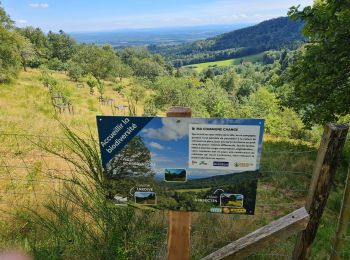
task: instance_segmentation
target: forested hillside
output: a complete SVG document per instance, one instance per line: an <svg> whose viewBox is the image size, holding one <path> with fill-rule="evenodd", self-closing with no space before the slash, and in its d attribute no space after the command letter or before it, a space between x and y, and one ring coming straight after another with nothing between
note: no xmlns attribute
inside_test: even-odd
<svg viewBox="0 0 350 260"><path fill-rule="evenodd" d="M259 23L259 24L227 33L205 40L198 41L188 44L176 45L171 47L167 46L165 47L149 46L150 51L164 55L177 67L190 64L236 58L259 53L268 50L277 50L283 48L294 49L299 46L304 40L301 30L303 25L301 20L294 21L287 17L281 17Z"/></svg>

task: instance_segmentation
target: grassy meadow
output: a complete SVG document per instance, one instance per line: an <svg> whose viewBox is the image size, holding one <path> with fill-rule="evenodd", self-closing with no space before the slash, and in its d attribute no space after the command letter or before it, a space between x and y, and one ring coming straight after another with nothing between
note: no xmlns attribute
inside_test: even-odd
<svg viewBox="0 0 350 260"><path fill-rule="evenodd" d="M183 67L187 68L191 68L195 70L195 71L199 73L209 68L214 67L225 67L235 65L239 65L241 62L241 58L233 58L235 59L231 59L219 61L207 62L195 64L187 65ZM243 57L242 56L243 62L250 62L252 63L257 62L261 62L264 54L264 52L260 53Z"/></svg>
<svg viewBox="0 0 350 260"><path fill-rule="evenodd" d="M37 69L20 73L19 78L8 84L0 85L1 164L0 171L0 208L2 212L0 226L0 247L17 247L28 251L37 259L164 259L166 255L166 241L167 213L160 211L152 212L117 208L106 203L97 184L101 175L98 150L90 148L89 144L74 143L76 139L67 137L62 130L60 121L84 138L96 137L95 115L110 115L114 113L109 105L102 105L98 100L98 92L91 95L87 86L80 88L63 73L52 72L52 76L62 82L63 91L70 99L74 107L74 115L65 112L61 114L54 112L48 90L40 81L40 73ZM307 192L317 151L317 145L303 141L265 135L261 163L261 174L258 185L256 212L255 216L222 215L199 213L193 214L191 249L191 259L198 259L236 239L304 205ZM314 245L313 259L326 259L331 251L331 244L336 225L337 215L340 209L341 187L335 187L332 192ZM295 238L293 237L268 249L248 259L289 259ZM116 105L130 105L129 100L134 83L131 78L126 78L121 81L125 87L120 95L113 90L114 82L105 81L106 88L105 96L114 99ZM47 151L47 147L77 161L76 165ZM337 178L343 180L346 173L346 164L344 160L338 172ZM143 114L143 103L139 102L135 107L138 116ZM93 190L84 185L90 181L95 185ZM344 259L348 259L350 255L349 250L343 253ZM178 190L179 194L187 190ZM83 152L77 154L75 149ZM346 248L350 248L349 240Z"/></svg>

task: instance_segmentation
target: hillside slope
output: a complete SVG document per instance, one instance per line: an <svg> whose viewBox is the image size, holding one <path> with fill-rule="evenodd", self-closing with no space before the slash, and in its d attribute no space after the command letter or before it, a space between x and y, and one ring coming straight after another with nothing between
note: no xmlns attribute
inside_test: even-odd
<svg viewBox="0 0 350 260"><path fill-rule="evenodd" d="M288 48L293 49L297 47L304 39L301 31L304 24L300 21L293 21L287 17L281 17L265 21L253 26L237 30L204 40L198 41L192 43L165 47L158 46L149 46L150 51L164 55L178 67L185 65L204 62L222 60L241 57L258 53L269 50L275 49Z"/></svg>
<svg viewBox="0 0 350 260"><path fill-rule="evenodd" d="M236 30L232 32L226 33L214 38L214 44L208 48L211 50L222 50L230 48L238 48L242 47L247 48L256 48L256 45L266 49L274 49L287 46L292 47L297 42L303 40L301 32L303 24L301 21L293 21L287 17L281 17L262 22L257 25L242 29Z"/></svg>

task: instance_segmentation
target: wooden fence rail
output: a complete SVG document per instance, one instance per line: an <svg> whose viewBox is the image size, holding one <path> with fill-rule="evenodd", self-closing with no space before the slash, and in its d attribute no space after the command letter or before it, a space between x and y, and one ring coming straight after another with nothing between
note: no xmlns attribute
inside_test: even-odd
<svg viewBox="0 0 350 260"><path fill-rule="evenodd" d="M303 207L261 228L237 240L214 252L202 259L203 260L237 259L242 259L257 252L262 249L267 247L272 244L287 238L292 235L297 233L305 229L308 223L309 219L309 215L304 207Z"/></svg>

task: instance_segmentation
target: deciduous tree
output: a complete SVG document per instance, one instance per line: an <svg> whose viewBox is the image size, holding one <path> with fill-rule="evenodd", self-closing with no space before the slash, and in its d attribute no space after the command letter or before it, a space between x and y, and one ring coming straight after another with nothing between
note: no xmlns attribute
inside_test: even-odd
<svg viewBox="0 0 350 260"><path fill-rule="evenodd" d="M307 7L300 11L298 7L292 7L289 12L291 18L305 20L304 34L309 37L310 42L301 49L296 61L288 72L283 78L288 85L286 90L291 89L284 100L284 103L293 108L301 114L304 122L310 125L317 123L323 123L331 121L336 121L339 117L350 113L350 50L349 46L350 38L350 5L348 0L324 0L315 2L313 7Z"/></svg>

